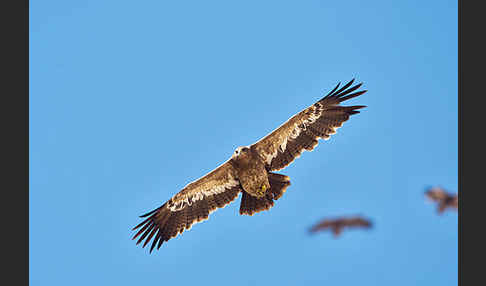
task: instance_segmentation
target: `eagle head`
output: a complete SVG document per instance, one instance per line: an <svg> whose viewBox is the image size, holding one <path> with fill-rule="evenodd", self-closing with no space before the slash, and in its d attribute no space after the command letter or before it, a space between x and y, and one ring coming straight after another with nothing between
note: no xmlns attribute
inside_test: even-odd
<svg viewBox="0 0 486 286"><path fill-rule="evenodd" d="M238 147L233 154L232 157L233 158L239 157L239 156L248 154L250 150L250 148L246 146L240 146L242 147Z"/></svg>

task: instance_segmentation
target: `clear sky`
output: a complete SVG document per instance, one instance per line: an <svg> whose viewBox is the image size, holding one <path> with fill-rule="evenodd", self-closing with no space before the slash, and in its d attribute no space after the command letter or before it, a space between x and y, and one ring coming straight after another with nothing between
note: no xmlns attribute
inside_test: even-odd
<svg viewBox="0 0 486 286"><path fill-rule="evenodd" d="M30 285L443 285L457 285L458 249L458 214L452 211L438 217L435 206L424 199L425 187L438 185L457 193L458 138L457 133L457 1L93 1L46 1L30 1ZM252 144L299 111L317 101L336 85L355 77L369 92L347 103L369 106L353 117L328 141L321 141L313 152L307 152L280 173L290 176L292 185L271 210L250 217L238 215L239 200L211 214L210 219L197 225L150 255L133 241L131 228L141 221L137 216L156 208L186 185L223 163L238 146ZM368 231L350 230L335 240L329 232L308 236L307 229L323 217L360 214L372 219L376 227Z"/></svg>

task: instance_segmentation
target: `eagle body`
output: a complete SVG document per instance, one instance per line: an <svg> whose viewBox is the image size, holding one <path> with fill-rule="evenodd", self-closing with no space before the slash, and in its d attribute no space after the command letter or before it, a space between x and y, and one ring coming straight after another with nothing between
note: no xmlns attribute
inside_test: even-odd
<svg viewBox="0 0 486 286"><path fill-rule="evenodd" d="M265 168L265 164L254 148L243 147L239 147L233 155L230 161L237 171L237 175L241 184L243 191L257 198L261 198L265 196L265 193L269 191L271 186L268 177L268 173Z"/></svg>
<svg viewBox="0 0 486 286"><path fill-rule="evenodd" d="M457 197L453 196L449 196L444 199L444 200L439 202L438 212L441 213L442 213L448 208L455 209L459 208L458 207Z"/></svg>
<svg viewBox="0 0 486 286"><path fill-rule="evenodd" d="M274 201L282 197L290 183L290 177L274 172L284 168L290 164L305 151L311 151L316 147L319 139L329 139L343 123L349 119L351 115L360 113L359 109L364 108L364 105L343 106L339 103L363 94L367 91L356 91L362 84L352 85L354 79L339 89L340 83L324 97L312 105L293 116L272 132L250 146L238 147L230 158L218 167L204 176L188 184L178 193L173 196L161 206L141 216L144 220L132 229L137 231L133 238L138 238L137 245L143 241L143 248L151 241L150 253L155 247L159 248L163 243L191 228L193 224L206 220L212 212L229 204L242 194L239 212L242 215L251 215L269 209L274 206Z"/></svg>

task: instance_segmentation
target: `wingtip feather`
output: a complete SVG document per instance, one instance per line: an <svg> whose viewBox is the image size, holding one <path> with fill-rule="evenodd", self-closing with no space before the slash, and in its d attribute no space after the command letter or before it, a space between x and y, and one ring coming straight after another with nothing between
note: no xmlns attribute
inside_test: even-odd
<svg viewBox="0 0 486 286"><path fill-rule="evenodd" d="M342 82L338 82L338 83L335 88L330 91L325 97L326 98L332 96L332 95L339 87L341 83Z"/></svg>

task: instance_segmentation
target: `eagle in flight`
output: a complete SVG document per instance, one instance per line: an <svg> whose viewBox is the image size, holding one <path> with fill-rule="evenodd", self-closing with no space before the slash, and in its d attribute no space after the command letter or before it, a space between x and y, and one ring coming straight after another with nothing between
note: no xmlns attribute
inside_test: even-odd
<svg viewBox="0 0 486 286"><path fill-rule="evenodd" d="M141 216L144 220L132 229L138 230L133 239L138 238L137 244L144 241L143 248L152 240L150 253L156 245L158 250L162 243L180 234L186 229L190 229L193 224L208 219L210 213L225 206L237 198L238 194L242 192L242 197L239 211L241 215L252 215L258 212L269 209L274 205L274 201L280 198L290 184L289 177L273 172L285 168L305 150L311 151L318 143L319 138L327 140L352 115L359 113L358 109L366 107L362 105L348 106L341 106L340 102L359 96L367 90L357 91L363 83L352 86L354 79L340 88L340 83L322 99L292 117L268 135L254 144L249 146L238 147L227 161L206 175L190 183L161 206Z"/></svg>
<svg viewBox="0 0 486 286"><path fill-rule="evenodd" d="M329 229L333 232L334 237L338 237L341 233L343 228L371 228L372 226L371 221L360 216L351 216L349 217L342 217L331 219L325 219L320 222L314 226L310 229L310 233L314 233L319 231L323 231Z"/></svg>
<svg viewBox="0 0 486 286"><path fill-rule="evenodd" d="M456 194L449 193L443 189L439 187L434 187L426 190L425 195L428 199L438 204L437 211L439 215L443 213L448 208L456 210L458 209L458 195Z"/></svg>

